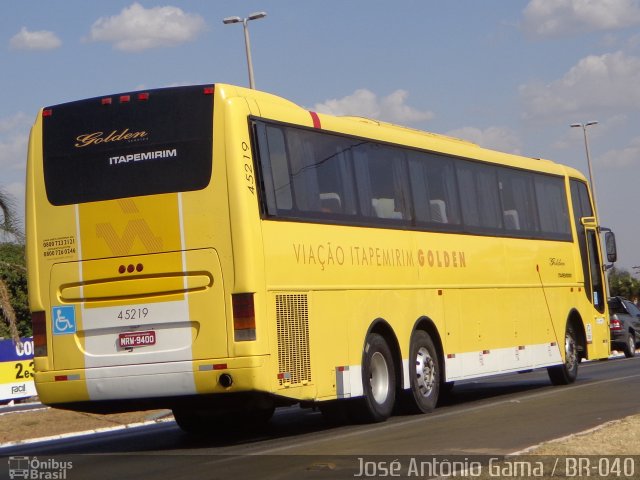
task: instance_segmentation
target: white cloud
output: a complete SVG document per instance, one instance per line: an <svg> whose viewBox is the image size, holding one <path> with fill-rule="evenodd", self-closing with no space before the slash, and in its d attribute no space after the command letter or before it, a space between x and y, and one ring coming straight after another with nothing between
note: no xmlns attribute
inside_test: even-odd
<svg viewBox="0 0 640 480"><path fill-rule="evenodd" d="M516 133L508 128L504 127L497 127L493 126L483 130L473 127L465 127L446 132L447 135L467 140L484 147L515 154L521 154L522 143Z"/></svg>
<svg viewBox="0 0 640 480"><path fill-rule="evenodd" d="M62 44L61 40L52 31L28 31L26 27L22 27L20 31L10 39L10 48L17 50L51 50L60 47Z"/></svg>
<svg viewBox="0 0 640 480"><path fill-rule="evenodd" d="M92 26L90 34L90 40L107 42L112 43L115 49L130 52L137 52L152 48L172 46L193 40L205 27L205 20L199 15L186 13L179 8L170 6L145 8L136 2L122 10L119 15L99 18Z"/></svg>
<svg viewBox="0 0 640 480"><path fill-rule="evenodd" d="M531 34L543 37L551 37L564 36L595 31L614 30L640 25L640 0L531 0L523 12L523 19L522 26L525 31Z"/></svg>
<svg viewBox="0 0 640 480"><path fill-rule="evenodd" d="M535 83L519 86L520 94L525 106L524 118L545 118L585 111L602 111L613 110L622 111L640 108L640 58L627 55L622 52L617 52L596 56L589 56L581 60L566 73L563 77L548 84Z"/></svg>
<svg viewBox="0 0 640 480"><path fill-rule="evenodd" d="M612 168L620 168L640 166L640 136L634 138L630 141L629 145L624 148L611 150L600 156L596 161L600 165Z"/></svg>
<svg viewBox="0 0 640 480"><path fill-rule="evenodd" d="M314 109L319 112L336 115L350 115L361 116L401 124L409 124L432 119L435 115L429 111L420 111L406 104L408 92L401 90L397 90L385 97L380 98L375 94L367 89L358 89L352 94L339 99L332 99L315 105Z"/></svg>

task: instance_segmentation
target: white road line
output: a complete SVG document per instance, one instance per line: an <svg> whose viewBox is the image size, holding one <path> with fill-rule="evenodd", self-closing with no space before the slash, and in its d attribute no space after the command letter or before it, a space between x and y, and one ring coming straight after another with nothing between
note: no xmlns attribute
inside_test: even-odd
<svg viewBox="0 0 640 480"><path fill-rule="evenodd" d="M337 439L343 439L375 432L379 434L382 432L399 428L409 425L433 421L447 417L470 413L505 404L513 403L515 399L503 399L475 406L461 410L454 410L441 413L437 410L433 413L391 423L389 422L344 433L345 434L326 436L323 438L316 438L303 441L297 441L293 444L285 445L277 447L273 447L254 452L248 451L244 451L240 454L247 455L268 455L286 451L333 441ZM548 396L572 390L582 389L594 386L637 378L640 378L640 374L636 374L628 376L603 380L577 385L565 386L558 389L551 389L547 391L535 393L518 400L519 402ZM313 434L317 436L318 432Z"/></svg>

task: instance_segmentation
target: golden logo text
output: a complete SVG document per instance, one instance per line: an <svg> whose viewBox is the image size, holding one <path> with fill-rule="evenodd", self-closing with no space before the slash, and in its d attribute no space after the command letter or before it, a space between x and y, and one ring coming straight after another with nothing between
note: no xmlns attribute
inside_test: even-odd
<svg viewBox="0 0 640 480"><path fill-rule="evenodd" d="M114 130L105 136L105 133L101 131L79 135L76 139L75 147L82 148L92 145L96 145L106 143L145 139L149 134L145 131L141 131L133 132L126 128L122 131Z"/></svg>

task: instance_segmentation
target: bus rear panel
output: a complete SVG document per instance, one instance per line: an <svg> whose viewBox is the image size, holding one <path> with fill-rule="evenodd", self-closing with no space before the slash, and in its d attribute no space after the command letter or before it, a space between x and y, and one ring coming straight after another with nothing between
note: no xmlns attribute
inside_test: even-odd
<svg viewBox="0 0 640 480"><path fill-rule="evenodd" d="M33 130L30 147L27 219L29 244L30 292L36 342L36 380L43 403L79 408L112 410L131 401L143 401L152 406L165 405L168 399L224 390L213 377L214 371L252 366L251 359L238 362L228 359L227 313L232 307L225 303L221 256L229 260L230 234L224 165L213 162L214 86L203 85L153 90L95 98L44 108Z"/></svg>

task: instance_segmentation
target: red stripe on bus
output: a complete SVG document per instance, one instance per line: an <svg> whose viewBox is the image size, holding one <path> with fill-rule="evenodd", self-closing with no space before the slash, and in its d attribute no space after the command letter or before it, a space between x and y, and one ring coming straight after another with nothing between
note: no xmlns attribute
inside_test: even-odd
<svg viewBox="0 0 640 480"><path fill-rule="evenodd" d="M312 118L314 128L319 129L321 128L321 123L319 118L316 112L311 111L309 112Z"/></svg>

